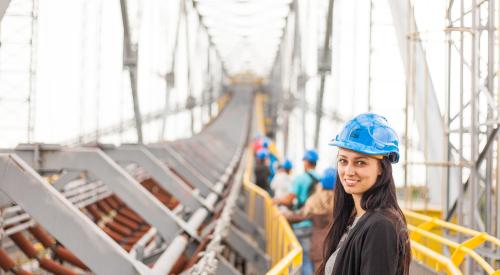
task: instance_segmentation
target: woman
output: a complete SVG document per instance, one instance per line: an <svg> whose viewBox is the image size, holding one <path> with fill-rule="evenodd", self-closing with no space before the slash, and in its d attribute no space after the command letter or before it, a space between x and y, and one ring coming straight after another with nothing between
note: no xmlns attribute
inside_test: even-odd
<svg viewBox="0 0 500 275"><path fill-rule="evenodd" d="M375 114L368 113L359 115L347 123L341 133L329 144L338 147L337 167L338 171L337 179L341 184L334 189L334 200L333 223L325 239L324 258L317 274L325 275L336 274L348 275L353 274L382 274L386 275L397 274L409 275L409 268L411 257L410 244L405 219L397 201L391 163L398 163L399 157L398 138L395 132L388 124L385 118Z"/></svg>

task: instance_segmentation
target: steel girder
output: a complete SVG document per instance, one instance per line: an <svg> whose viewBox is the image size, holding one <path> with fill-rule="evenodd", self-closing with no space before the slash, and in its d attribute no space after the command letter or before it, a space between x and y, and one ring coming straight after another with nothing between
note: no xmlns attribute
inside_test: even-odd
<svg viewBox="0 0 500 275"><path fill-rule="evenodd" d="M114 241L48 183L21 158L14 154L0 154L0 167L2 182L1 191L21 206L63 244L71 250L88 265L90 269L98 274L146 274L148 268L140 262L135 260Z"/></svg>
<svg viewBox="0 0 500 275"><path fill-rule="evenodd" d="M210 212L213 208L213 204L208 202L196 193L193 194L192 190L177 176L170 171L167 167L144 146L140 145L123 145L119 147L109 146L99 146L103 151L113 159L118 162L132 162L137 164L146 170L152 178L156 180L159 185L170 193L192 212L200 208L207 208ZM215 194L206 196L216 196Z"/></svg>
<svg viewBox="0 0 500 275"><path fill-rule="evenodd" d="M149 268L129 254L99 228L39 175L23 160L15 154L0 154L0 171L2 171L2 179L4 183L0 190L20 205L44 227L67 247L71 250L88 265L90 269L98 274L133 274L156 275L168 273L171 269L188 244L190 236L183 234L178 234L171 242L152 269ZM187 231L195 231L208 214L207 209L199 209L187 223ZM35 199L41 196L43 200Z"/></svg>
<svg viewBox="0 0 500 275"><path fill-rule="evenodd" d="M256 241L261 249L265 249L265 243L266 245L265 237L265 233L263 229L253 222L249 221L247 214L240 209L236 208L233 213L232 220L235 226L239 229L243 231L253 237Z"/></svg>
<svg viewBox="0 0 500 275"><path fill-rule="evenodd" d="M208 196L212 192L219 194L222 192L222 188L216 189L213 183L197 170L192 164L170 148L161 144L155 145L148 145L148 147L153 154L158 158L164 161L166 165L176 170L184 178L191 184L200 191L203 196Z"/></svg>
<svg viewBox="0 0 500 275"><path fill-rule="evenodd" d="M187 172L205 186L207 193L204 199L200 197L194 198L185 197L181 203L196 209L187 222L177 217L115 162L134 162L143 168L158 182L178 185L180 178L172 172L159 160L147 148L140 146L124 146L112 149L104 148L109 155L97 148L82 148L64 149L59 146L41 145L28 145L20 146L14 150L0 150L0 152L16 152L20 163L24 160L24 166L30 166L34 177L42 178L34 170L42 172L64 172L52 187L42 179L38 184L43 192L35 192L44 201L59 200L57 207L62 210L54 212L40 206L40 201L26 201L35 196L25 197L18 195L26 188L18 188L20 193L14 193L6 199L12 199L21 206L27 205L26 211L53 235L70 249L94 271L99 274L109 274L119 270L121 274L164 274L168 272L185 249L191 238L198 238L195 232L214 208L214 204L219 197L214 192L220 194L236 169L240 160L247 136L250 108L243 115L241 106L246 106L251 103L250 93L245 96L235 96L225 109L225 115L214 121L200 134L190 139L182 140L183 144L179 147L163 144L156 147L162 157L171 158L173 154L178 165L175 169L188 167ZM101 180L129 206L154 227L146 235L159 233L169 244L160 256L152 270L136 259L134 253L128 254L92 222L58 191L64 190L66 184L82 176L83 171L91 177ZM246 255L247 261L251 258L265 259L265 255L255 256L259 248L254 244L243 238L242 234L232 233L227 238L232 240L238 253ZM58 223L47 227L53 217L50 213L64 212L69 205L71 209L62 220L70 219L74 211L80 215L73 226L79 227L80 231L68 230L66 224ZM76 240L86 239L96 234L101 237L86 243L90 245L77 247L66 240L74 232L84 235ZM226 274L240 274L221 258L217 270ZM99 242L106 252L109 250L109 257L99 257L100 253L92 253L93 242ZM183 193L191 189L184 188L172 189L163 187L180 199ZM122 269L117 269L113 265L113 272L103 261L121 265ZM214 171L210 179L204 178L208 171ZM241 126L238 130L231 129L230 124ZM205 152L194 152L188 148L196 148ZM194 166L192 158L200 158ZM121 258L117 260L108 258L112 256ZM222 204L218 204L216 209L220 209ZM187 180L183 174L181 180Z"/></svg>
<svg viewBox="0 0 500 275"><path fill-rule="evenodd" d="M0 1L0 22L1 22L6 10L8 7L10 3L10 0L3 0L5 1Z"/></svg>
<svg viewBox="0 0 500 275"><path fill-rule="evenodd" d="M249 240L240 230L233 226L230 226L228 234L225 239L228 245L236 251L248 261L253 263L258 269L260 274L264 274L271 267L270 263L270 259L263 250L259 248L257 244Z"/></svg>
<svg viewBox="0 0 500 275"><path fill-rule="evenodd" d="M80 178L81 174L81 172L77 171L64 171L64 173L51 185L55 186L53 187L60 191L70 182L79 178Z"/></svg>
<svg viewBox="0 0 500 275"><path fill-rule="evenodd" d="M128 70L129 74L132 95L135 123L137 134L138 143L143 144L142 118L140 107L138 93L137 69L138 59L138 45L132 43L130 32L130 25L128 15L127 0L120 0L121 15L122 19L123 31L123 68Z"/></svg>
<svg viewBox="0 0 500 275"><path fill-rule="evenodd" d="M226 259L219 255L217 256L218 264L216 268L215 274L222 275L240 275L241 273L232 266Z"/></svg>
<svg viewBox="0 0 500 275"><path fill-rule="evenodd" d="M39 152L39 159L35 157L37 150L31 145L25 145L20 146L11 152L15 153L33 167L39 166L43 170L49 170L56 171L64 169L73 170L86 171L100 179L129 206L143 217L148 223L157 228L161 236L168 242L170 242L183 231L187 232L193 237L197 236L196 232L187 227L187 223L178 217L162 204L138 182L108 156L99 149L90 148L64 149L49 147L42 145L38 148Z"/></svg>
<svg viewBox="0 0 500 275"><path fill-rule="evenodd" d="M412 61L407 53L408 43L414 43L414 56L413 62L414 77L413 81L415 92L414 104L415 108L414 115L416 119L420 141L424 143L426 148L424 155L427 161L439 163L447 160L445 147L447 140L444 124L439 107L434 87L429 71L423 46L419 40L415 41L409 41L408 36L409 32L407 21L409 20L413 30L418 31L414 15L409 13L409 1L390 0L388 1L391 11L401 56L406 72L406 76L410 75ZM442 197L442 187L444 183L444 170L440 167L427 167L428 174L427 178L431 205L444 206L441 201ZM456 198L457 192L454 182L460 181L459 174L454 170L450 170L450 177L450 192L452 201Z"/></svg>

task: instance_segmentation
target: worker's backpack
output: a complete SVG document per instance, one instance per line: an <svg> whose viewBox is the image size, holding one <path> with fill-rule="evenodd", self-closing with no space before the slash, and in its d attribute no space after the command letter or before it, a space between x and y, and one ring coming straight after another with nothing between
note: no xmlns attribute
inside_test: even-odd
<svg viewBox="0 0 500 275"><path fill-rule="evenodd" d="M320 179L316 178L313 174L307 171L306 174L311 178L312 182L309 186L308 188L307 197L308 198L312 195L315 189L317 184L319 183ZM301 203L299 201L298 205L298 209L302 208L304 206L305 202ZM307 202L307 199L306 200Z"/></svg>

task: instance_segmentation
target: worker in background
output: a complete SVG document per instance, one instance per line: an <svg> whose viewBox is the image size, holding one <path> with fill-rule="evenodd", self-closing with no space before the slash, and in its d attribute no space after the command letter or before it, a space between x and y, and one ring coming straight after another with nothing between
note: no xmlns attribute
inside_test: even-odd
<svg viewBox="0 0 500 275"><path fill-rule="evenodd" d="M276 155L274 146L271 146L274 144L272 144L270 139L266 137L265 136L262 140L262 148L264 148L268 150L269 165L269 169L270 173L268 180L270 182L272 181L278 167L279 163L279 161Z"/></svg>
<svg viewBox="0 0 500 275"><path fill-rule="evenodd" d="M314 190L315 185L320 181L320 176L315 170L316 164L319 158L316 150L307 150L304 155L303 160L304 172L295 178L292 183L289 194L283 197L273 199L273 202L279 205L284 205L289 207L293 207L298 212L305 204L307 200ZM294 224L292 225L294 232L303 248L303 256L302 275L308 275L313 274L313 264L310 259L309 254L311 245L312 225L312 221L308 219Z"/></svg>
<svg viewBox="0 0 500 275"><path fill-rule="evenodd" d="M269 168L268 157L269 154L267 149L263 148L261 148L256 154L256 161L254 171L255 181L256 185L263 189L269 193L271 192L269 185L268 179L270 174Z"/></svg>
<svg viewBox="0 0 500 275"><path fill-rule="evenodd" d="M334 199L333 190L335 186L337 174L337 169L330 167L324 170L324 172L320 180L321 184L316 186L314 192L307 200L300 212L285 212L284 215L291 224L309 219L313 221L310 254L310 258L314 265L315 272L317 272L322 261L323 257L323 247L324 241L333 220L333 207Z"/></svg>
<svg viewBox="0 0 500 275"><path fill-rule="evenodd" d="M337 160L338 177L340 181L334 193L333 223L325 241L324 260L320 266L318 274L369 274L408 275L411 259L410 242L405 218L397 200L396 191L391 165L399 161L399 141L396 133L390 126L384 117L371 113L359 115L346 123L341 132L331 141L330 145L338 147Z"/></svg>
<svg viewBox="0 0 500 275"><path fill-rule="evenodd" d="M252 142L252 148L255 155L262 147L262 136L258 133L257 133L254 138Z"/></svg>
<svg viewBox="0 0 500 275"><path fill-rule="evenodd" d="M279 167L278 171L271 182L270 186L274 196L276 198L284 197L289 194L290 187L292 182L291 172L293 167L292 163L289 159L285 159L283 163ZM281 204L280 209L283 213L289 209L285 206Z"/></svg>

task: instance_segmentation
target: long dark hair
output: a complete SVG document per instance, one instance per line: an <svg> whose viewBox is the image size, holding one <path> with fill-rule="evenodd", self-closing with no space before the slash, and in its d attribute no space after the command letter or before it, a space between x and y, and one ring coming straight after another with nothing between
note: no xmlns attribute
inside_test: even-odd
<svg viewBox="0 0 500 275"><path fill-rule="evenodd" d="M404 215L397 202L396 190L392 173L392 167L390 162L385 157L381 162L382 173L378 177L375 184L363 194L361 201L361 207L369 214L375 212L381 212L393 223L398 234L398 253L401 257L398 260L398 274L408 275L411 258L411 254L410 243ZM341 183L335 185L334 192L334 200L333 223L325 239L323 255L323 261L316 273L318 275L325 275L324 270L326 262L331 254L335 251L340 240L350 222L352 222L354 206L354 201L351 195L346 193ZM337 183L341 182L337 173Z"/></svg>

